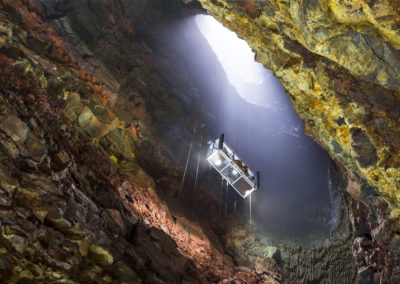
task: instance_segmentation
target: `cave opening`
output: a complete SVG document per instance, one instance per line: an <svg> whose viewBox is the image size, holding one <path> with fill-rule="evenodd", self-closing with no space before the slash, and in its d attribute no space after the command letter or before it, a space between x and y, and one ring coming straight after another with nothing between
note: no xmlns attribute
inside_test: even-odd
<svg viewBox="0 0 400 284"><path fill-rule="evenodd" d="M188 19L180 27L179 37L174 39L176 45L183 44L192 52L183 49L182 53L188 60L190 69L205 77L202 82L208 86L208 91L198 94L205 105L211 118L207 126L212 137L216 138L221 133L225 133L225 140L250 167L261 171L261 188L252 194L252 227L267 238L292 240L304 244L310 243L312 239L328 237L338 223L338 196L330 173L332 165L328 153L309 137L304 134L303 122L292 107L290 99L276 77L259 63L255 62L253 53L248 45L211 16L205 15L197 15ZM222 187L218 175L212 172L212 178L219 181L213 184L229 204L225 207L232 208L237 205L242 214L243 221L249 220L250 201L237 198L232 190L226 193ZM211 70L217 66L221 69L229 84L222 84ZM201 161L199 179L207 179L207 166ZM196 168L197 154L193 152L192 168ZM204 50L211 49L214 57Z"/></svg>

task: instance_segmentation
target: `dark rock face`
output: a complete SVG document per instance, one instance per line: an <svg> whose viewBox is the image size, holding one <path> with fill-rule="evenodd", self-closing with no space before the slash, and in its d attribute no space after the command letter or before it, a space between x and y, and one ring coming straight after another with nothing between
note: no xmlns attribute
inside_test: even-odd
<svg viewBox="0 0 400 284"><path fill-rule="evenodd" d="M356 129L351 130L352 138L352 146L357 155L356 159L359 163L361 167L365 168L369 166L374 165L377 161L377 154L376 149L375 149L367 135L364 134L361 129L358 128Z"/></svg>
<svg viewBox="0 0 400 284"><path fill-rule="evenodd" d="M398 225L396 221L390 218L388 204L379 199L379 193L376 188L369 186L367 182L363 181L349 175L347 190L351 194L350 209L350 218L355 237L352 246L352 251L358 270L357 282L362 283L380 283L378 282L396 283L397 268L399 264L399 251L396 246Z"/></svg>

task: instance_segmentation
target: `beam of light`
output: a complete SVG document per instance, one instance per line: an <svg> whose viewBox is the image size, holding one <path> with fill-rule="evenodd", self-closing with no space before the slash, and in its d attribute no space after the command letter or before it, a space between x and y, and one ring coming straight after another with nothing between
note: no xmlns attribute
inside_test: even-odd
<svg viewBox="0 0 400 284"><path fill-rule="evenodd" d="M330 227L339 221L333 217L328 225L321 214L309 214L308 208L330 209L333 213L339 205L332 201L326 171L329 161L328 154L309 138L303 134L303 122L291 106L291 101L277 79L259 63L254 62L254 54L246 43L210 16L199 15L192 18L184 30L185 38L176 45L181 46L192 65L193 70L197 70L198 77L205 90L201 93L213 118L212 124L215 137L223 131L236 152L250 167L261 171L261 188L255 192L251 206L251 219L267 231L275 234L279 237L286 236L308 239L310 235L329 234ZM246 207L250 209L250 204L246 202Z"/></svg>
<svg viewBox="0 0 400 284"><path fill-rule="evenodd" d="M273 105L274 96L268 96L268 92L275 92L282 89L277 79L273 76L271 72L265 69L263 65L254 61L254 53L245 41L238 38L236 34L226 28L212 17L207 15L196 15L195 20L197 26L212 48L221 64L226 74L229 81L235 88L241 97L243 97L248 102L266 107Z"/></svg>

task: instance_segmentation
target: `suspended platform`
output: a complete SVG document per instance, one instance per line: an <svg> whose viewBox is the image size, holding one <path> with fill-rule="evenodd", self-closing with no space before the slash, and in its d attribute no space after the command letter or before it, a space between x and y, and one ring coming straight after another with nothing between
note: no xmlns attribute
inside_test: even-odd
<svg viewBox="0 0 400 284"><path fill-rule="evenodd" d="M255 190L259 188L260 184L260 175L258 171L255 175L244 163L224 142L224 134L222 134L218 139L209 142L210 146L208 150L207 159L208 161L218 172L237 192L241 196L245 198L251 194Z"/></svg>

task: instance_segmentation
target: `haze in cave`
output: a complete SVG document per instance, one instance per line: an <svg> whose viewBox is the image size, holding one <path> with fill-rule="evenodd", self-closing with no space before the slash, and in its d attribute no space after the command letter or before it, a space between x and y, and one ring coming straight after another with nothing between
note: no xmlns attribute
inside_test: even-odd
<svg viewBox="0 0 400 284"><path fill-rule="evenodd" d="M337 200L329 173L330 160L328 154L309 137L304 134L303 123L291 106L289 98L277 79L259 63L254 62L254 54L246 43L210 16L199 15L186 21L181 38L174 38L175 44L196 46L203 34L216 56L210 58L203 52L182 55L197 57L197 64L190 67L200 69L206 74L208 68L216 64L212 60L218 59L232 87L215 84L216 90L200 94L208 107L212 112L213 118L211 122L214 136L218 137L220 133L224 133L226 143L254 170L261 171L261 188L252 194L253 221L259 224L261 228L278 238L300 238L304 241L316 235L329 235L329 230L337 220ZM249 200L237 199L241 206L247 207ZM201 33L195 32L197 27ZM219 179L214 173L213 178ZM191 167L195 167L194 160Z"/></svg>

